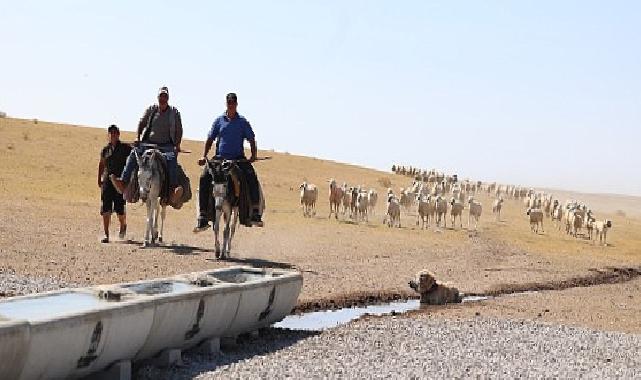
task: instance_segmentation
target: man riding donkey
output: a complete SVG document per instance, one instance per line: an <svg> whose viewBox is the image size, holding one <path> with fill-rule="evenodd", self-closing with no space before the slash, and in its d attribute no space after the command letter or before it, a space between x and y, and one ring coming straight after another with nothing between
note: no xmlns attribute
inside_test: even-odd
<svg viewBox="0 0 641 380"><path fill-rule="evenodd" d="M180 204L183 193L183 187L178 183L177 166L177 155L180 151L183 132L180 113L176 108L168 104L169 92L167 87L161 87L158 94L158 103L147 108L139 122L137 131L136 148L130 152L120 178L116 178L113 173L110 177L115 187L120 193L124 192L134 172L138 170L138 161L136 155L141 156L146 149L153 148L159 150L165 158L167 174L169 182L169 204L173 205Z"/></svg>
<svg viewBox="0 0 641 380"><path fill-rule="evenodd" d="M216 139L216 148L215 159L233 160L246 181L239 182L246 184L247 188L240 186L241 198L247 191L250 199L249 215L244 218L241 211L241 223L248 227L255 226L262 227L262 204L260 187L256 173L251 163L257 160L257 147L253 130L249 122L237 112L237 95L229 92L226 96L226 111L215 119L209 132L204 147L203 157L197 161L200 166L207 164L207 155ZM208 213L212 191L212 175L207 165L200 176L199 201L199 213L195 232L203 231L208 228ZM251 155L249 160L246 159L243 146L244 140L248 140L251 148Z"/></svg>

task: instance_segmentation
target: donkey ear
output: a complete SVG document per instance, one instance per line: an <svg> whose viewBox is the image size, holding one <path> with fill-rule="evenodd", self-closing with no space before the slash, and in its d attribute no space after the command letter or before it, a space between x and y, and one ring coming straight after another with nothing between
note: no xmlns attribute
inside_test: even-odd
<svg viewBox="0 0 641 380"><path fill-rule="evenodd" d="M134 154L137 161L138 166L140 167L141 165L141 158L137 150L135 148L134 150Z"/></svg>

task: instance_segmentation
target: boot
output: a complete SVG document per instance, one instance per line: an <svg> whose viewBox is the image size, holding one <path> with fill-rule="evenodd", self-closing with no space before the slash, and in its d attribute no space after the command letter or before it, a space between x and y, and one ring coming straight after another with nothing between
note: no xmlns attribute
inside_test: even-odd
<svg viewBox="0 0 641 380"><path fill-rule="evenodd" d="M206 218L201 216L200 216L197 221L197 224L193 231L194 233L203 231L209 228L209 224Z"/></svg>
<svg viewBox="0 0 641 380"><path fill-rule="evenodd" d="M183 191L183 187L181 186L177 186L172 193L170 197L170 203L176 205L180 204L181 205L182 205L181 198L182 200Z"/></svg>

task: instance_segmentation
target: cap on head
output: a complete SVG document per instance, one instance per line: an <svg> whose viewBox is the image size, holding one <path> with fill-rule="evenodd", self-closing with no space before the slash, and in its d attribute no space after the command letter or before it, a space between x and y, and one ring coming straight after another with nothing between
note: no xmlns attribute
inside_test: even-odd
<svg viewBox="0 0 641 380"><path fill-rule="evenodd" d="M118 133L120 132L118 127L114 124L113 124L109 126L107 130L109 134L110 133L116 132Z"/></svg>
<svg viewBox="0 0 641 380"><path fill-rule="evenodd" d="M164 86L160 88L159 91L158 95L161 96L159 95L166 94L168 97L169 95L168 87Z"/></svg>
<svg viewBox="0 0 641 380"><path fill-rule="evenodd" d="M234 93L228 93L226 96L226 101L229 103L237 103L237 95Z"/></svg>

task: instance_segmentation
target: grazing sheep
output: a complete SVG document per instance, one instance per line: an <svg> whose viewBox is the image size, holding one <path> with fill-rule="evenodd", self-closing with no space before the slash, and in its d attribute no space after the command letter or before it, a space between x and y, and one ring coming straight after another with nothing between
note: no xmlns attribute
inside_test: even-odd
<svg viewBox="0 0 641 380"><path fill-rule="evenodd" d="M357 205L357 201L358 195L360 192L360 188L358 187L351 187L350 190L351 199L350 202L350 218L357 218L357 212L358 214Z"/></svg>
<svg viewBox="0 0 641 380"><path fill-rule="evenodd" d="M400 218L400 204L397 198L392 194L388 194L387 209L385 217L383 221L383 225L387 222L388 227L396 226L399 228L401 227Z"/></svg>
<svg viewBox="0 0 641 380"><path fill-rule="evenodd" d="M566 223L566 232L572 236L577 237L583 225L583 221L584 219L582 214L578 210L574 210L569 213Z"/></svg>
<svg viewBox="0 0 641 380"><path fill-rule="evenodd" d="M370 189L368 193L368 213L375 215L375 210L377 202L378 196L378 195L375 189Z"/></svg>
<svg viewBox="0 0 641 380"><path fill-rule="evenodd" d="M333 213L336 219L338 219L338 214L341 203L343 199L343 189L337 186L335 179L329 179L329 201L330 211L328 217L329 219Z"/></svg>
<svg viewBox="0 0 641 380"><path fill-rule="evenodd" d="M529 217L530 226L532 231L538 234L539 225L539 223L541 227L541 231L544 232L543 227L543 210L539 209L535 209L529 208L528 209L526 213Z"/></svg>
<svg viewBox="0 0 641 380"><path fill-rule="evenodd" d="M343 194L342 205L342 214L345 215L347 211L351 209L351 198L352 200L351 193L351 189L347 187L347 183L343 183L342 190Z"/></svg>
<svg viewBox="0 0 641 380"><path fill-rule="evenodd" d="M462 228L462 213L464 209L464 204L454 197L452 197L450 201L450 207L451 225L453 230L455 227L455 222L457 217L458 217L460 225L461 230Z"/></svg>
<svg viewBox="0 0 641 380"><path fill-rule="evenodd" d="M603 245L607 246L607 233L610 228L612 228L612 221L610 220L603 220L601 221L596 221L594 224L595 229L596 233L599 238L599 244L603 244Z"/></svg>
<svg viewBox="0 0 641 380"><path fill-rule="evenodd" d="M318 190L316 186L312 184L308 184L305 180L299 187L300 191L300 202L303 209L303 213L305 217L310 217L315 215L315 205L317 201L318 197Z"/></svg>
<svg viewBox="0 0 641 380"><path fill-rule="evenodd" d="M588 240L592 240L593 236L594 227L596 220L591 215L587 217L587 220L585 224L587 232Z"/></svg>
<svg viewBox="0 0 641 380"><path fill-rule="evenodd" d="M557 204L554 208L552 212L552 219L555 223L557 225L557 229L560 231L561 230L562 222L563 211L561 205Z"/></svg>
<svg viewBox="0 0 641 380"><path fill-rule="evenodd" d="M480 202L476 201L470 196L468 199L469 208L468 219L468 231L470 228L470 219L474 217L475 223L475 230L477 229L478 223L482 213L482 205Z"/></svg>
<svg viewBox="0 0 641 380"><path fill-rule="evenodd" d="M499 197L499 198L495 200L493 204L492 211L496 216L496 220L499 221L500 221L500 216L503 202L503 198L501 197Z"/></svg>
<svg viewBox="0 0 641 380"><path fill-rule="evenodd" d="M441 227L441 222L442 220L444 224L446 223L445 218L445 216L447 212L447 203L446 199L439 195L437 195L435 200L435 204L436 222L437 226Z"/></svg>
<svg viewBox="0 0 641 380"><path fill-rule="evenodd" d="M421 228L423 228L429 227L430 216L433 218L435 211L435 205L431 200L431 196L427 195L422 195L418 197L418 201L417 220L416 225L418 226L420 220Z"/></svg>
<svg viewBox="0 0 641 380"><path fill-rule="evenodd" d="M356 221L360 220L364 220L368 223L368 193L366 192L359 192L357 196L356 203L357 214L356 217Z"/></svg>

